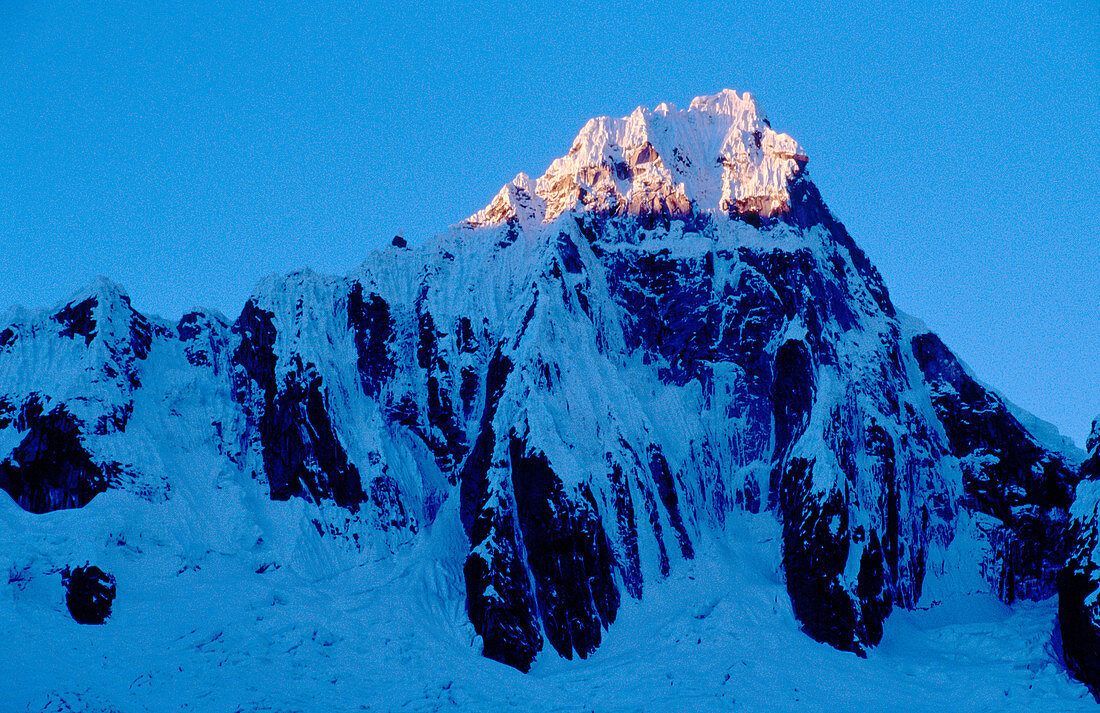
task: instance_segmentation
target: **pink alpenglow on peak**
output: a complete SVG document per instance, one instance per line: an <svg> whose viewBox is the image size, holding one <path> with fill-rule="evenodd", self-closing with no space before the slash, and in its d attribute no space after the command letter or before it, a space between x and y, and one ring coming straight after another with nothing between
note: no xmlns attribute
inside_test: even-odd
<svg viewBox="0 0 1100 713"><path fill-rule="evenodd" d="M714 95L696 97L685 111L663 102L653 110L640 107L624 118L599 117L589 120L580 131L567 155L554 161L543 176L534 181L523 173L502 189L489 205L465 221L471 226L494 225L516 220L523 225L552 221L564 213L573 210L622 215L663 214L682 217L693 213L748 214L769 217L786 212L790 206L789 184L803 169L808 158L791 136L774 131L753 96L726 89Z"/></svg>

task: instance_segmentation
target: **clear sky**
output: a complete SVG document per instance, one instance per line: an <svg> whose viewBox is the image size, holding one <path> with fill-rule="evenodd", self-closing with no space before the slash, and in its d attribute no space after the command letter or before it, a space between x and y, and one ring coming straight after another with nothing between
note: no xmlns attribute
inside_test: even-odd
<svg viewBox="0 0 1100 713"><path fill-rule="evenodd" d="M234 318L259 277L302 267L343 274L400 230L417 241L479 210L519 170L536 176L567 149L585 119L669 101L685 107L692 97L725 87L754 92L777 129L792 134L810 153L809 170L831 207L881 270L898 306L926 321L983 379L1082 443L1091 418L1100 412L1100 4L1094 0L1037 3L861 4L673 0L404 3L64 3L0 0L0 305L49 306L102 273L126 285L138 309L174 318L193 305L214 306Z"/></svg>

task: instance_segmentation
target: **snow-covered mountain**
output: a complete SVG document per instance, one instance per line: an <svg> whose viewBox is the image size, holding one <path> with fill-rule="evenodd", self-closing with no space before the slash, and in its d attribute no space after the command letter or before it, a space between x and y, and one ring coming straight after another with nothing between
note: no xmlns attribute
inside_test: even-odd
<svg viewBox="0 0 1100 713"><path fill-rule="evenodd" d="M1051 597L1068 554L1096 563L1096 512L1089 479L1077 487L1079 455L985 387L919 321L897 312L877 271L826 206L806 171L807 156L793 139L772 129L753 98L726 90L680 110L670 105L587 122L568 152L536 180L521 174L478 213L420 247L397 241L344 278L301 272L263 280L234 323L211 311L191 312L175 324L136 312L124 290L105 279L44 313L10 312L0 324L0 485L15 502L0 503L13 533L40 526L15 508L37 513L81 507L89 529L107 539L57 540L52 549L8 555L21 583L50 576L76 556L110 561L110 508L149 524L137 535L180 553L183 569L202 566L211 552L236 553L263 572L283 566L314 582L415 555L461 583L464 619L483 655L526 671L539 656L586 657L596 651L627 601L640 601L755 512L778 523L782 575L793 613L808 636L864 657L882 638L884 622L894 608L928 607L956 595L988 592L1007 602ZM1100 631L1095 598L1081 597L1092 631ZM1093 527L1088 554L1073 533ZM1074 670L1087 672L1096 660L1094 648Z"/></svg>

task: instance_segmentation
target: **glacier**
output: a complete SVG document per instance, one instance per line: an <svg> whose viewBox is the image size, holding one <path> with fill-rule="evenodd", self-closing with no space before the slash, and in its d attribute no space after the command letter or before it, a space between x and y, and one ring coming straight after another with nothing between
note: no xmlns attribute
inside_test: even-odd
<svg viewBox="0 0 1100 713"><path fill-rule="evenodd" d="M974 685L953 668L951 656L970 655L996 673L979 692L1000 695L975 706L1090 706L1088 689L1068 678L1062 661L1088 682L1097 646L1072 634L1100 631L1096 590L1096 443L1091 460L985 385L916 319L896 311L878 272L824 203L795 139L774 131L753 96L725 90L680 110L670 104L586 123L567 153L536 179L520 174L482 210L420 246L397 240L342 278L303 271L262 280L236 319L199 309L174 322L136 311L124 289L104 278L47 311L12 309L0 322L0 553L9 572L4 630L26 707L149 710L179 699L200 710L232 706L301 710L360 701L370 709L500 709L583 705L615 710L669 698L667 709L722 709L734 701L778 708L826 704L842 686L852 707L923 700L906 677L928 675L945 681L926 708L945 708ZM117 577L115 612L103 627L81 627L66 619L59 573L89 561ZM70 680L56 666L96 670L100 649L107 669ZM644 684L649 656L671 691ZM66 652L57 659L26 651L32 641ZM612 699L594 692L610 678L621 678ZM816 683L805 667L826 667Z"/></svg>

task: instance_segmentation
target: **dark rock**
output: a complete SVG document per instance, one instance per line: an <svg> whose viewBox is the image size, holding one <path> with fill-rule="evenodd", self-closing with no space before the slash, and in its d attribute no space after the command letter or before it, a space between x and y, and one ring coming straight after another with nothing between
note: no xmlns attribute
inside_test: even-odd
<svg viewBox="0 0 1100 713"><path fill-rule="evenodd" d="M468 419L471 415L475 406L475 400L480 382L478 371L472 367L463 367L461 371L461 383L459 395L462 403L463 418Z"/></svg>
<svg viewBox="0 0 1100 713"><path fill-rule="evenodd" d="M395 367L389 348L393 327L389 306L382 297L374 293L364 297L362 284L357 282L353 287L348 297L348 326L353 329L357 355L357 365L364 392L377 399L382 386L393 375Z"/></svg>
<svg viewBox="0 0 1100 713"><path fill-rule="evenodd" d="M142 315L131 309L129 348L138 359L146 359L151 348L154 332L153 325ZM138 386L135 379L134 386Z"/></svg>
<svg viewBox="0 0 1100 713"><path fill-rule="evenodd" d="M650 471L657 486L659 496L669 518L669 522L674 530L684 558L691 560L694 556L694 550L684 524L682 515L680 511L678 495L666 460L660 450L652 444L648 450Z"/></svg>
<svg viewBox="0 0 1100 713"><path fill-rule="evenodd" d="M1039 446L996 395L981 386L967 375L960 363L935 334L916 335L912 342L914 353L933 392L933 404L945 427L954 454L959 457L976 454L997 456L986 469L972 475L968 490L980 511L1007 519L1009 505L1022 503L1035 504L1048 508L1069 506L1078 476L1062 461ZM1011 489L1026 494L1016 503L1012 502Z"/></svg>
<svg viewBox="0 0 1100 713"><path fill-rule="evenodd" d="M512 510L504 508L486 508L480 512L471 529L471 542L485 543L487 552L469 555L464 566L468 613L475 630L482 636L484 656L526 672L543 645L533 597L526 583L527 577L518 543Z"/></svg>
<svg viewBox="0 0 1100 713"><path fill-rule="evenodd" d="M1070 531L1071 555L1058 575L1057 585L1059 601L1058 621L1064 659L1067 667L1074 676L1087 685L1096 699L1100 702L1100 603L1096 598L1096 591L1100 586L1100 568L1093 557L1100 539L1100 521L1094 508L1075 521ZM1081 466L1082 488L1094 489L1100 478L1100 417L1095 422L1086 444L1090 455Z"/></svg>
<svg viewBox="0 0 1100 713"><path fill-rule="evenodd" d="M461 471L460 506L461 518L471 544L471 550L464 567L468 612L471 622L483 641L483 655L526 672L543 645L534 596L530 590L515 522L514 501L501 491L503 483L489 477L495 438L492 424L512 363L498 348L489 365L486 380L486 399L478 437Z"/></svg>
<svg viewBox="0 0 1100 713"><path fill-rule="evenodd" d="M595 501L587 486L582 486L576 491L566 491L543 453L530 452L522 439L513 433L510 439L511 474L527 562L533 574L538 607L547 638L561 656L571 660L574 650L582 659L599 646L602 638L601 630L614 621L619 604L619 594L612 575L613 565L611 551Z"/></svg>
<svg viewBox="0 0 1100 713"><path fill-rule="evenodd" d="M612 455L608 453L609 479L613 489L618 537L613 541L619 544L615 556L627 592L635 599L641 598L643 584L638 543L638 533L633 501L627 476L622 465L613 461ZM626 451L632 453L625 441L619 440Z"/></svg>
<svg viewBox="0 0 1100 713"><path fill-rule="evenodd" d="M228 327L221 319L207 312L188 312L177 323L176 330L179 340L185 344L185 355L191 365L212 368L215 374L219 374L224 352L227 346L225 337Z"/></svg>
<svg viewBox="0 0 1100 713"><path fill-rule="evenodd" d="M509 247L516 242L520 234L520 229L517 218L513 217L504 224L504 230L500 232L500 237L496 244L497 248L502 249Z"/></svg>
<svg viewBox="0 0 1100 713"><path fill-rule="evenodd" d="M1096 567L1077 568L1073 566L1067 566L1058 574L1058 623L1061 636L1063 656L1067 667L1076 678L1086 684L1095 697L1100 701L1100 615L1094 602L1091 607L1086 602L1086 598L1094 594L1098 586Z"/></svg>
<svg viewBox="0 0 1100 713"><path fill-rule="evenodd" d="M788 462L781 480L780 505L783 523L783 567L794 612L808 635L842 650L864 655L864 645L878 643L868 636L862 620L862 613L839 580L848 556L849 542L847 505L836 491L823 502L812 490L814 461L795 457ZM874 560L867 563L869 578L873 577Z"/></svg>
<svg viewBox="0 0 1100 713"><path fill-rule="evenodd" d="M558 243L558 250L561 257L564 269L569 273L578 274L582 272L584 268L577 248L573 241L567 233L563 233L559 236Z"/></svg>
<svg viewBox="0 0 1100 713"><path fill-rule="evenodd" d="M464 354L475 353L480 349L480 344L478 339L474 332L470 319L464 316L459 319L457 333L457 345L459 352Z"/></svg>
<svg viewBox="0 0 1100 713"><path fill-rule="evenodd" d="M772 388L772 400L775 423L775 454L784 454L789 446L796 441L804 429L813 404L815 390L814 365L807 345L802 340L786 340L778 349L775 356L774 377Z"/></svg>
<svg viewBox="0 0 1100 713"><path fill-rule="evenodd" d="M1086 448L1090 454L1082 464L1079 471L1080 479L1095 481L1100 480L1100 418L1097 418L1093 424L1090 435L1086 441Z"/></svg>
<svg viewBox="0 0 1100 713"><path fill-rule="evenodd" d="M1065 462L1038 445L997 396L974 381L938 337L929 333L912 338L913 352L932 391L934 408L945 428L953 454L963 460L966 506L997 518L1004 524L1004 551L1000 586L1002 598L1009 603L1018 597L1037 599L1052 596L1056 589L1055 577L1069 555L1066 533L1069 506L1078 476Z"/></svg>
<svg viewBox="0 0 1100 713"><path fill-rule="evenodd" d="M277 388L275 380L275 368L277 360L273 350L277 334L273 322L274 314L258 307L252 299L246 302L241 314L233 325L232 332L241 338L232 361L242 367L246 377L263 389L267 402L273 401ZM239 382L234 385L240 400L247 388L247 383Z"/></svg>
<svg viewBox="0 0 1100 713"><path fill-rule="evenodd" d="M273 351L276 335L272 313L259 309L250 299L232 330L241 337L234 359L243 367L245 378L234 385L238 399L248 404L247 396L254 387L262 391L262 413L253 415L258 421L265 471L272 499L283 500L299 496L318 502L324 499L334 500L337 504L355 510L365 498L358 469L350 460L328 414L322 380L313 365L304 365L296 355L294 371L285 375L281 385L275 375L276 358Z"/></svg>
<svg viewBox="0 0 1100 713"><path fill-rule="evenodd" d="M885 284L877 270L851 237L844 226L831 213L825 204L816 185L810 180L804 171L800 171L788 188L790 199L790 209L779 217L782 221L803 229L821 226L829 232L837 246L847 252L862 281L868 288L879 309L888 316L895 317L896 313Z"/></svg>
<svg viewBox="0 0 1100 713"><path fill-rule="evenodd" d="M81 440L81 423L62 405L44 414L42 403L33 397L24 407L15 425L20 430L28 433L7 459L0 463L0 485L22 508L35 513L43 513L55 510L81 507L107 488L107 479L102 469L92 461Z"/></svg>
<svg viewBox="0 0 1100 713"><path fill-rule="evenodd" d="M299 360L297 374L287 375L284 385L272 403L265 408L260 424L265 469L270 486L272 499L285 500L294 495L305 497L317 502L327 498L354 511L364 499L358 468L350 462L341 442L331 423L325 404L321 377L310 367L304 367Z"/></svg>
<svg viewBox="0 0 1100 713"><path fill-rule="evenodd" d="M54 315L53 319L63 326L59 335L75 339L78 335L84 337L86 344L90 344L96 334L95 310L98 305L97 298L91 297L75 305L66 305Z"/></svg>
<svg viewBox="0 0 1100 713"><path fill-rule="evenodd" d="M719 357L712 350L717 341L716 328L722 324L721 308L712 300L713 288L712 279L705 272L706 258L690 259L675 259L664 253L623 251L609 256L608 277L613 296L625 309L624 335L630 349L643 347L646 352L662 357L667 366L661 373L663 380L680 385L697 378L705 379L705 362ZM621 229L617 221L603 229Z"/></svg>
<svg viewBox="0 0 1100 713"><path fill-rule="evenodd" d="M82 624L103 624L110 615L113 602L116 595L116 582L114 577L94 565L85 565L71 570L67 568L63 571L62 578L63 584L67 591L66 600L69 610L75 621Z"/></svg>
<svg viewBox="0 0 1100 713"><path fill-rule="evenodd" d="M869 543L862 553L857 577L856 594L860 607L861 618L866 632L865 643L874 646L881 640L883 632L882 624L893 606L887 595L887 572L882 549L877 531L872 530Z"/></svg>
<svg viewBox="0 0 1100 713"><path fill-rule="evenodd" d="M490 467L495 438L493 424L499 401L504 389L506 381L513 368L512 362L498 348L489 363L486 379L486 389L485 402L477 438L460 472L460 511L463 524L472 545L476 546L480 540L474 540L472 533L474 522L485 503L488 488L486 478Z"/></svg>
<svg viewBox="0 0 1100 713"><path fill-rule="evenodd" d="M411 525L400 496L400 491L397 483L390 475L382 475L371 481L369 489L371 501L378 516L380 526L384 529L400 529Z"/></svg>
<svg viewBox="0 0 1100 713"><path fill-rule="evenodd" d="M107 341L105 345L109 360L103 367L109 376L124 375L131 389L140 386L135 361L147 359L155 331L149 320L131 308L129 297L120 294L119 299L125 309L128 337L123 341ZM60 336L72 338L83 337L87 346L98 336L97 313L101 302L95 297L89 297L79 303L67 305L53 315L53 319L61 325ZM106 319L113 319L115 315L106 315Z"/></svg>
<svg viewBox="0 0 1100 713"><path fill-rule="evenodd" d="M417 431L431 450L440 468L446 473L453 473L466 453L466 439L464 431L459 426L452 403L452 395L454 391L454 376L451 372L447 348L444 343L446 335L437 330L434 320L426 305L426 292L422 292L418 302L418 322L417 363L424 372L427 391L427 422L418 424Z"/></svg>
<svg viewBox="0 0 1100 713"><path fill-rule="evenodd" d="M437 341L440 335L437 333L432 315L425 309L421 309L418 315L417 363L421 369L430 370L434 359L438 352ZM424 304L422 299L419 304Z"/></svg>
<svg viewBox="0 0 1100 713"><path fill-rule="evenodd" d="M658 548L658 565L662 577L667 577L670 572L670 563L663 535L663 530L657 506L657 501L652 489L642 481L637 481L643 497L643 502L650 526L654 534Z"/></svg>

